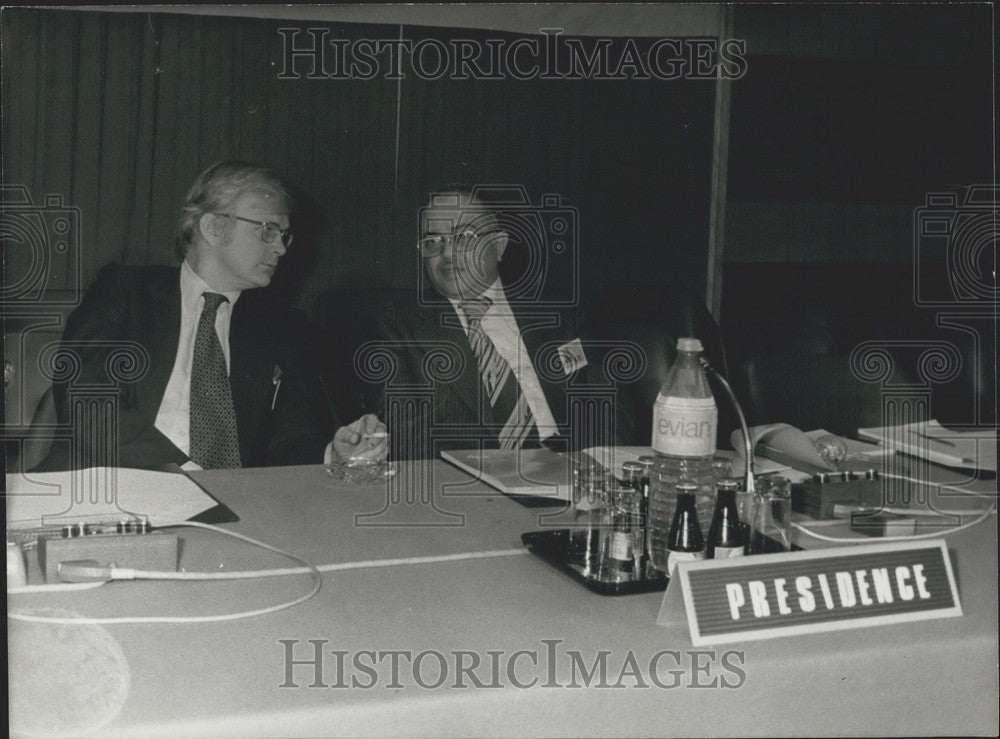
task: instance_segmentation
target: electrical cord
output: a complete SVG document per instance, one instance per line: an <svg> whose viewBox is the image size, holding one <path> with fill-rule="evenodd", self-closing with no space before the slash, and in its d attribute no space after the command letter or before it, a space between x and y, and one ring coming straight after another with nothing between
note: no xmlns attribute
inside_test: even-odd
<svg viewBox="0 0 1000 739"><path fill-rule="evenodd" d="M322 577L318 569L303 558L247 536L211 525L195 522L186 522L178 525L204 529L224 534L286 557L302 564L300 568L284 568L283 574L298 574L311 573L314 585L307 594L279 604L252 610L206 616L137 616L97 618L91 617L66 618L41 616L8 611L8 619L37 623L64 624L99 624L200 623L230 621L270 614L296 606L309 600L319 592L322 584ZM153 573L175 576L169 579L246 579L267 576L259 574L270 570L223 573ZM103 574L119 568L101 568L81 567L81 571L95 570ZM137 576L143 571L131 570L132 576ZM223 575L230 577L204 577ZM201 576L185 578L184 575Z"/></svg>
<svg viewBox="0 0 1000 739"><path fill-rule="evenodd" d="M276 568L261 570L247 570L224 572L188 572L143 570L113 566L88 565L63 563L60 567L60 574L100 581L97 585L114 580L179 580L196 581L253 579L305 574L311 571L310 567ZM314 566L318 573L417 564L421 564L516 555L527 553L526 549L506 549L471 553L349 562Z"/></svg>
<svg viewBox="0 0 1000 739"><path fill-rule="evenodd" d="M935 487L939 490L948 490L978 497L991 497L991 503L988 509L973 520L944 530L919 534L878 537L878 541L908 541L943 537L976 525L985 520L996 511L997 505L996 499L998 492L994 491L990 494L973 491L942 483L935 483L892 473L879 473L879 477ZM791 526L801 532L813 538L823 541L837 543L856 543L867 540L854 537L836 537L820 534L799 523L792 522ZM963 515L957 512L946 512L939 515Z"/></svg>
<svg viewBox="0 0 1000 739"><path fill-rule="evenodd" d="M8 595L33 594L61 592L70 592L95 589L106 584L107 580L97 580L89 582L66 582L8 587L6 591Z"/></svg>
<svg viewBox="0 0 1000 739"><path fill-rule="evenodd" d="M40 586L30 586L9 590L10 594L86 589L98 587L114 580L137 580L210 581L266 578L305 574L313 574L314 586L308 594L283 603L261 609L209 616L148 616L144 617L74 618L45 617L12 612L7 615L16 620L44 623L73 624L176 623L197 623L235 620L272 613L289 608L309 600L319 591L322 582L321 573L326 572L467 560L526 554L528 550L521 548L441 555L334 563L316 566L297 556L247 536L211 525L194 522L185 523L160 528L190 527L216 531L302 563L299 567L223 572L188 572L141 570L126 568L83 565L64 565L59 569L61 574L90 579L91 582L68 583Z"/></svg>

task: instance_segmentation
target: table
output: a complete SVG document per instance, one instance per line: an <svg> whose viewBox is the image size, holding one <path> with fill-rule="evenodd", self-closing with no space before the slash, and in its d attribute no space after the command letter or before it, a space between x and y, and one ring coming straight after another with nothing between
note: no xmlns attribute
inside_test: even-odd
<svg viewBox="0 0 1000 739"><path fill-rule="evenodd" d="M378 513L388 504L385 486L354 486L332 481L320 466L198 472L196 480L241 516L229 528L289 550L316 564L493 552L490 556L325 572L321 592L302 605L270 615L221 623L101 626L120 649L131 681L121 701L106 708L110 722L96 730L99 736L314 736L347 735L689 736L990 734L997 732L997 536L995 516L948 539L959 583L964 617L698 649L692 648L686 625L655 626L661 593L606 598L592 593L521 548L520 533L538 528L538 517L551 511L521 506L441 462L412 462L400 475L425 474L432 482L439 526L375 526L355 516ZM85 615L212 614L263 607L309 592L308 576L236 582L126 582L78 593L14 596L7 606L13 610L64 609ZM211 532L183 529L182 569L209 570L288 566L287 560ZM38 722L80 734L55 705L38 705ZM286 649L297 661L314 657L311 639L322 649L320 674L312 664L286 665ZM13 689L36 666L22 663L9 666ZM605 655L607 681L584 675ZM85 689L57 670L71 691ZM392 651L397 651L398 680L393 680ZM436 688L443 659L448 678ZM24 625L10 620L12 639ZM410 516L426 516L427 509L416 506Z"/></svg>

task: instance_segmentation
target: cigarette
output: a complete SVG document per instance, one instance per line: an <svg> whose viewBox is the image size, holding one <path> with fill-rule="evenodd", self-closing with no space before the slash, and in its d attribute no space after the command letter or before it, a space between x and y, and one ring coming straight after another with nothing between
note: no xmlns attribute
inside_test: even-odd
<svg viewBox="0 0 1000 739"><path fill-rule="evenodd" d="M375 431L377 432L366 433L361 435L361 439L383 438L387 438L389 434L385 431Z"/></svg>

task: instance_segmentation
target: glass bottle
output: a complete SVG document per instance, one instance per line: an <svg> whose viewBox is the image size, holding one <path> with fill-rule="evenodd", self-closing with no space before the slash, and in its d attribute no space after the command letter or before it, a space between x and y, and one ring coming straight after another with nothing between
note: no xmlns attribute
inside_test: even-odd
<svg viewBox="0 0 1000 739"><path fill-rule="evenodd" d="M643 496L642 511L645 530L644 534L645 550L644 554L645 564L644 572L646 578L653 579L663 573L653 565L651 539L649 533L649 524L650 518L649 509L652 474L656 459L655 455L642 455L638 461L642 468L642 474L640 481Z"/></svg>
<svg viewBox="0 0 1000 739"><path fill-rule="evenodd" d="M720 559L745 556L747 536L737 508L736 494L740 484L735 480L723 478L717 485L717 502L715 512L709 530L706 551L707 558Z"/></svg>
<svg viewBox="0 0 1000 739"><path fill-rule="evenodd" d="M648 557L646 545L646 524L648 496L648 478L644 478L644 465L640 462L624 462L622 468L624 483L635 491L635 496L629 496L633 518L633 542L636 576L640 579L644 578L648 564Z"/></svg>
<svg viewBox="0 0 1000 739"><path fill-rule="evenodd" d="M672 577L679 561L705 559L705 540L699 523L696 502L697 485L692 482L682 482L676 486L676 503L674 516L667 542L668 557L667 574Z"/></svg>
<svg viewBox="0 0 1000 739"><path fill-rule="evenodd" d="M634 529L638 510L638 501L640 493L627 485L611 482L608 491L609 511L608 515L609 525L602 537L602 545L604 549L603 563L601 578L617 582L634 580L636 576Z"/></svg>

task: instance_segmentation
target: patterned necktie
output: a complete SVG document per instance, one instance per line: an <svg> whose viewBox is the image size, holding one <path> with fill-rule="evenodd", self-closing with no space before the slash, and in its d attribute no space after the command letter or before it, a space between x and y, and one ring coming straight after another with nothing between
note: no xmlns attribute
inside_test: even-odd
<svg viewBox="0 0 1000 739"><path fill-rule="evenodd" d="M220 304L228 301L226 297L218 293L204 292L205 303L199 320L194 348L190 386L190 458L205 469L241 467L234 403L223 351L215 326L216 313Z"/></svg>
<svg viewBox="0 0 1000 739"><path fill-rule="evenodd" d="M488 298L480 296L460 302L460 307L466 315L470 345L478 363L482 381L493 412L494 420L499 424L502 420L504 424L498 435L500 449L511 449L523 446L534 429L534 419L526 399L507 361L501 356L481 325L482 318L492 303Z"/></svg>

